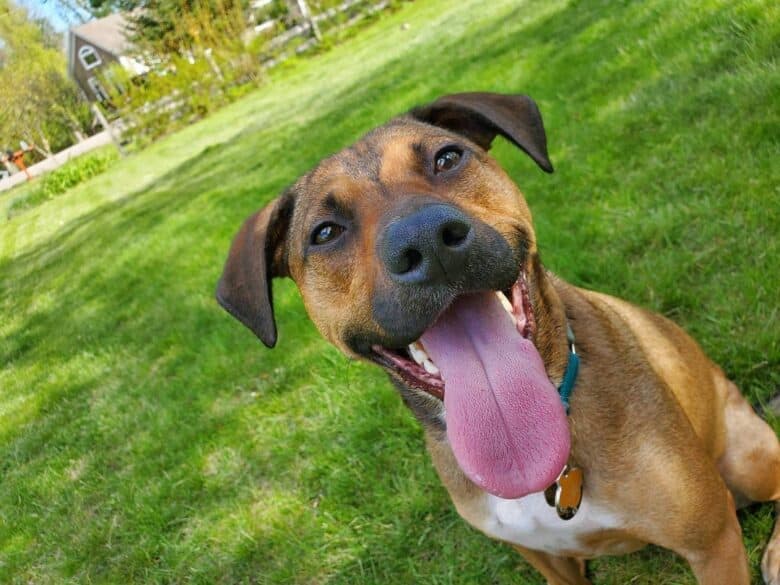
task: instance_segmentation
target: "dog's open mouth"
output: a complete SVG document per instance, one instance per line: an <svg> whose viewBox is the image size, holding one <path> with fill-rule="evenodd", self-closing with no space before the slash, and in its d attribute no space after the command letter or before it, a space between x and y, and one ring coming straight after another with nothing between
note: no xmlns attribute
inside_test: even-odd
<svg viewBox="0 0 780 585"><path fill-rule="evenodd" d="M534 344L535 320L526 275L522 274L507 293L491 291L458 296L415 343L400 351L373 345L378 362L397 375L409 386L420 389L443 401L448 440L460 467L473 482L492 494L505 498L515 498L543 490L553 482L568 458L570 439L566 414L555 388L547 375L542 358Z"/></svg>
<svg viewBox="0 0 780 585"><path fill-rule="evenodd" d="M421 341L417 340L405 348L392 349L377 345L372 346L378 362L383 366L397 374L408 386L420 389L440 400L444 400L445 385L438 367L427 353ZM517 331L523 338L530 339L535 331L535 321L525 272L521 271L518 279L508 291L495 291L496 297L509 316Z"/></svg>

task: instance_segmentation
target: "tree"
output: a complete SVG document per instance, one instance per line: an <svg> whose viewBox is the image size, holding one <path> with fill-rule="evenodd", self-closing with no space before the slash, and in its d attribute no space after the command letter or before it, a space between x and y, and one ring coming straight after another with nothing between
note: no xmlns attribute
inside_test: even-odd
<svg viewBox="0 0 780 585"><path fill-rule="evenodd" d="M175 53L182 55L202 47L214 47L216 39L223 43L225 38L240 38L246 26L246 12L249 0L55 0L63 12L75 15L88 14L94 17L101 17L113 12L121 11L127 13L133 34L132 39L141 50L151 50L160 55Z"/></svg>
<svg viewBox="0 0 780 585"><path fill-rule="evenodd" d="M15 148L21 140L36 145L37 152L44 156L50 156L53 152L70 145L91 119L87 106L74 83L66 77L65 56L56 48L60 43L52 38L52 31L29 17L27 11L13 4L8 0L0 0L0 68L0 105L0 148Z"/></svg>
<svg viewBox="0 0 780 585"><path fill-rule="evenodd" d="M65 20L72 22L82 23L91 18L96 18L105 16L117 10L122 10L127 8L122 0L54 0Z"/></svg>
<svg viewBox="0 0 780 585"><path fill-rule="evenodd" d="M164 56L173 53L181 55L209 48L221 48L241 39L246 26L246 0L145 0L142 5L143 9L135 12L130 17L134 34L133 39L138 46Z"/></svg>

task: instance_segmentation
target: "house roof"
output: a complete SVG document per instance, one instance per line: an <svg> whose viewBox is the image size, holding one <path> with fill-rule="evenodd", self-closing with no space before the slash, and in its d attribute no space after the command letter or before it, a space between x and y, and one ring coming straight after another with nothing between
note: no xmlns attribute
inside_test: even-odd
<svg viewBox="0 0 780 585"><path fill-rule="evenodd" d="M120 13L115 13L105 17L90 21L82 25L70 29L71 34L75 35L92 44L118 57L127 51L131 45L128 39L127 31L129 24L126 18Z"/></svg>
<svg viewBox="0 0 780 585"><path fill-rule="evenodd" d="M79 26L70 28L67 38L68 49L68 72L70 76L74 75L76 57L75 52L75 38L78 37L84 41L114 55L118 59L132 48L132 44L129 39L129 23L125 15L118 12L102 18L93 20Z"/></svg>

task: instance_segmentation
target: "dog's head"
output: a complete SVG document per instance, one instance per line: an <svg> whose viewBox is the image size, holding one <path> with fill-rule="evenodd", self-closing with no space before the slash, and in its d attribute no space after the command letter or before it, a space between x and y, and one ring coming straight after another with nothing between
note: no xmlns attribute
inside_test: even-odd
<svg viewBox="0 0 780 585"><path fill-rule="evenodd" d="M234 241L217 291L218 302L270 347L277 343L270 284L273 277L290 276L300 289L307 312L321 333L347 355L373 361L388 372L415 413L426 425L445 427L461 467L477 483L502 496L545 487L560 469L561 452L568 451L568 438L551 441L557 453L553 467L520 487L492 476L485 481L485 464L471 459L498 458L510 476L515 462L506 463L505 437L473 429L475 412L486 426L511 417L513 424L533 428L540 409L561 409L545 395L516 403L514 386L538 387L540 377L548 380L532 342L536 333L534 316L536 245L530 211L517 187L487 152L497 134L505 137L529 155L545 171L552 172L542 120L536 104L527 96L478 93L448 95L395 119L367 134L352 146L322 161L270 204L247 219ZM472 396L482 386L490 386L496 407L475 402ZM490 445L477 453L465 443L484 441Z"/></svg>

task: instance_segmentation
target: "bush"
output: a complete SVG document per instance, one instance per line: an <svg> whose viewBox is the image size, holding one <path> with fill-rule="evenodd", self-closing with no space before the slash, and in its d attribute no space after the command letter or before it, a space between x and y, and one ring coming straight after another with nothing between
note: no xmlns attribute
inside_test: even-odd
<svg viewBox="0 0 780 585"><path fill-rule="evenodd" d="M8 210L8 219L26 210L37 206L65 192L69 189L103 172L119 158L116 149L112 147L108 147L84 155L68 162L58 169L46 174L39 178L25 194L13 201Z"/></svg>
<svg viewBox="0 0 780 585"><path fill-rule="evenodd" d="M350 35L347 25L353 26L361 16L364 23L378 17L374 7L378 0L360 0L345 11L337 11L317 24L325 39L315 44L308 33L295 36L280 44L274 42L283 33L295 25L289 14L287 3L277 0L268 7L262 19L273 19L277 21L274 27L253 38L247 38L245 2L233 0L217 0L210 2L177 0L137 14L135 22L136 42L141 51L138 58L150 65L150 71L139 77L116 64L103 74L104 85L111 95L111 112L125 122L123 138L135 148L140 148L161 137L207 116L262 83L267 66L305 52L322 52ZM312 13L318 14L342 5L345 0L308 0Z"/></svg>

